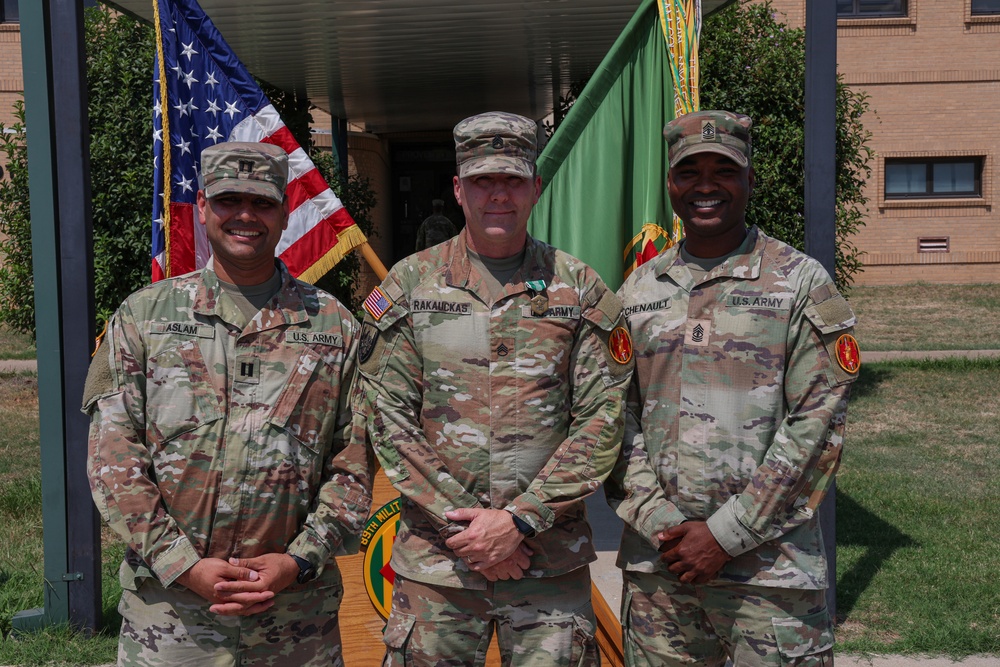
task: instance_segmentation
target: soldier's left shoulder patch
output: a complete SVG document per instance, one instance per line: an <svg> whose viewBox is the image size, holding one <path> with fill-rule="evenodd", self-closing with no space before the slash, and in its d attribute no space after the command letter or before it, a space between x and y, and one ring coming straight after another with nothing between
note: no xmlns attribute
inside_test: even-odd
<svg viewBox="0 0 1000 667"><path fill-rule="evenodd" d="M609 386L614 385L630 375L634 368L634 349L630 333L625 323L624 318L620 316L615 326L609 330L598 328L595 331L600 343L606 361L602 366L605 383Z"/></svg>
<svg viewBox="0 0 1000 667"><path fill-rule="evenodd" d="M805 316L818 331L831 361L833 376L831 384L839 385L854 381L857 377L861 366L860 346L852 333L857 320L852 309L831 282L813 289L809 294L811 304L804 311Z"/></svg>
<svg viewBox="0 0 1000 667"><path fill-rule="evenodd" d="M843 370L849 373L858 373L861 365L861 357L859 344L852 334L845 334L839 336L836 342L836 358L838 363Z"/></svg>
<svg viewBox="0 0 1000 667"><path fill-rule="evenodd" d="M372 323L366 319L362 324L361 331L359 337L358 356L360 364L365 364L372 356L380 337L379 329Z"/></svg>
<svg viewBox="0 0 1000 667"><path fill-rule="evenodd" d="M618 325L611 333L609 337L608 344L610 354L613 359L620 364L627 364L633 359L633 346L629 332L624 326Z"/></svg>

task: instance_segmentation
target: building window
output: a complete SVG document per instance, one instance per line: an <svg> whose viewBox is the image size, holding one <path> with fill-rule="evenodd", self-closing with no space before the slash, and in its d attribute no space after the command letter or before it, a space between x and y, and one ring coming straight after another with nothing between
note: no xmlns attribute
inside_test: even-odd
<svg viewBox="0 0 1000 667"><path fill-rule="evenodd" d="M0 23L19 23L18 0L3 0L0 6Z"/></svg>
<svg viewBox="0 0 1000 667"><path fill-rule="evenodd" d="M1000 15L1000 0L971 0L971 13L973 16L982 15Z"/></svg>
<svg viewBox="0 0 1000 667"><path fill-rule="evenodd" d="M983 161L981 157L952 158L885 159L885 199L926 198L940 198L959 197L966 198L982 196L982 167Z"/></svg>
<svg viewBox="0 0 1000 667"><path fill-rule="evenodd" d="M907 17L907 0L836 0L838 18L867 18L890 17Z"/></svg>

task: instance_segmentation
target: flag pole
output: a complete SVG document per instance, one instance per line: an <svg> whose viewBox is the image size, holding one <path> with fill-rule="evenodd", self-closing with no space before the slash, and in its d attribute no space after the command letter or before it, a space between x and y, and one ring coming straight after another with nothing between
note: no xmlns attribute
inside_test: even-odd
<svg viewBox="0 0 1000 667"><path fill-rule="evenodd" d="M376 275L380 281L384 280L387 275L387 270L369 243L365 241L356 248L361 252L362 256Z"/></svg>

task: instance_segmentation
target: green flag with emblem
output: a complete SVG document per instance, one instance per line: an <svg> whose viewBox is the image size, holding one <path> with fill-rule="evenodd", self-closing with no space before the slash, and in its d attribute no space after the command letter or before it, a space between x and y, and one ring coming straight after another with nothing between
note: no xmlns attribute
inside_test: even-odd
<svg viewBox="0 0 1000 667"><path fill-rule="evenodd" d="M656 2L649 0L643 2L597 70L536 162L544 189L528 223L532 235L580 258L599 272L608 285L616 289L630 270L670 244L673 222L665 185L668 163L662 128L673 116L673 96L669 57Z"/></svg>

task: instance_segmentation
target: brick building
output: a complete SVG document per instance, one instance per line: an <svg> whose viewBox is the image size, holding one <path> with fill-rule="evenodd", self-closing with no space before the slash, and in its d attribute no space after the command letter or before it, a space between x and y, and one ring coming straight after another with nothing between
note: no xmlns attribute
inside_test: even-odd
<svg viewBox="0 0 1000 667"><path fill-rule="evenodd" d="M1000 282L1000 215L994 183L1000 146L1000 32L1000 0L838 0L838 68L846 83L869 94L872 111L863 121L873 135L870 145L876 153L867 192L869 199L867 223L855 240L864 254L865 271L856 277L857 284L900 284L919 280L939 283ZM353 130L347 139L350 170L369 176L380 200L374 215L380 231L372 245L390 264L409 244L407 235L429 211L430 200L447 191L454 168L453 157L442 152L450 143L450 133L375 134ZM0 0L0 122L9 125L13 120L11 108L23 88L17 0ZM798 28L804 24L806 0L771 0L787 24ZM330 127L328 117L317 115L317 127ZM456 207L446 213L455 220L461 213ZM374 283L374 275L364 275L363 283Z"/></svg>
<svg viewBox="0 0 1000 667"><path fill-rule="evenodd" d="M16 100L20 99L23 88L21 57L20 26L18 20L18 9L17 0L1 0L0 5L0 122L6 127L14 122L13 105Z"/></svg>
<svg viewBox="0 0 1000 667"><path fill-rule="evenodd" d="M1000 154L1000 0L838 0L838 70L847 84L870 95L871 111L863 122L873 134L870 144L876 154L867 188L869 210L867 224L856 238L858 248L864 251L864 272L857 277L857 284L898 284L917 281L943 283L1000 282L1000 211L998 205L997 162ZM803 27L806 0L773 0L772 5L790 26Z"/></svg>

